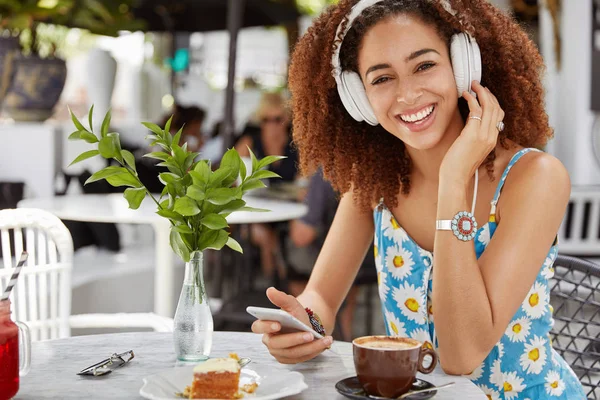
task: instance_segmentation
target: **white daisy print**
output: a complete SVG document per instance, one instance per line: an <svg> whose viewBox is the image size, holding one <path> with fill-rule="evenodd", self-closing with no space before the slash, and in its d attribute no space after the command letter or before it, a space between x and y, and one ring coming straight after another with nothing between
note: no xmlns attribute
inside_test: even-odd
<svg viewBox="0 0 600 400"><path fill-rule="evenodd" d="M419 247L419 254L425 265L426 266L428 267L432 265L432 256L430 252L423 249Z"/></svg>
<svg viewBox="0 0 600 400"><path fill-rule="evenodd" d="M423 324L426 322L425 313L425 296L421 289L409 284L407 281L406 283L393 288L393 297L401 311L407 318L419 324Z"/></svg>
<svg viewBox="0 0 600 400"><path fill-rule="evenodd" d="M379 294L380 298L382 302L385 302L387 295L389 291L389 287L386 283L387 279L387 275L384 271L379 271L377 275Z"/></svg>
<svg viewBox="0 0 600 400"><path fill-rule="evenodd" d="M434 321L433 316L433 306L432 302L428 297L427 306L427 313L428 319L431 323L432 322Z"/></svg>
<svg viewBox="0 0 600 400"><path fill-rule="evenodd" d="M546 363L546 340L536 335L529 343L525 345L524 351L520 358L520 364L524 371L529 374L537 374L541 373Z"/></svg>
<svg viewBox="0 0 600 400"><path fill-rule="evenodd" d="M497 386L499 390L503 389L504 383L503 374L501 370L500 360L496 359L493 364L492 366L490 378L490 382L496 386Z"/></svg>
<svg viewBox="0 0 600 400"><path fill-rule="evenodd" d="M387 248L385 262L388 272L397 280L402 280L410 274L414 265L413 254L409 251L397 245L392 245Z"/></svg>
<svg viewBox="0 0 600 400"><path fill-rule="evenodd" d="M397 243L408 240L408 237L406 233L400 226L393 215L389 212L385 212L382 216L382 225L384 233L384 236L395 241Z"/></svg>
<svg viewBox="0 0 600 400"><path fill-rule="evenodd" d="M560 377L559 373L555 371L550 371L546 376L545 380L546 380L545 386L547 394L551 396L561 396L565 388L565 384Z"/></svg>
<svg viewBox="0 0 600 400"><path fill-rule="evenodd" d="M554 275L553 260L551 257L547 257L545 262L544 262L541 274L543 278L547 280L551 279Z"/></svg>
<svg viewBox="0 0 600 400"><path fill-rule="evenodd" d="M504 344L500 342L499 341L496 345L497 350L498 348L499 359L503 359L502 358L504 354Z"/></svg>
<svg viewBox="0 0 600 400"><path fill-rule="evenodd" d="M541 318L546 312L548 303L547 286L538 282L535 282L526 297L522 304L523 309L530 318L535 319Z"/></svg>
<svg viewBox="0 0 600 400"><path fill-rule="evenodd" d="M465 375L465 377L473 381L478 381L476 380L480 379L483 374L484 371L485 361L483 363L478 366L475 370L470 373L472 374Z"/></svg>
<svg viewBox="0 0 600 400"><path fill-rule="evenodd" d="M507 328L505 332L511 342L524 342L529 334L531 325L531 321L526 317L522 317L518 319L511 322Z"/></svg>
<svg viewBox="0 0 600 400"><path fill-rule="evenodd" d="M522 378L518 377L516 372L503 373L503 386L505 398L508 400L518 397L519 393L523 391L527 386L522 382L524 381Z"/></svg>
<svg viewBox="0 0 600 400"><path fill-rule="evenodd" d="M386 310L385 315L386 322L391 336L398 336L405 337L407 336L404 323L403 323L392 313Z"/></svg>
<svg viewBox="0 0 600 400"><path fill-rule="evenodd" d="M490 229L489 224L485 224L481 229L478 236L477 235L477 239L482 245L486 246L489 244L490 240Z"/></svg>
<svg viewBox="0 0 600 400"><path fill-rule="evenodd" d="M427 330L422 328L418 328L409 334L409 337L418 341L422 343L424 348L425 347L431 349L433 349L432 341L431 336Z"/></svg>
<svg viewBox="0 0 600 400"><path fill-rule="evenodd" d="M500 400L500 396L499 392L485 385L478 385L478 386L483 392L487 397L488 400Z"/></svg>

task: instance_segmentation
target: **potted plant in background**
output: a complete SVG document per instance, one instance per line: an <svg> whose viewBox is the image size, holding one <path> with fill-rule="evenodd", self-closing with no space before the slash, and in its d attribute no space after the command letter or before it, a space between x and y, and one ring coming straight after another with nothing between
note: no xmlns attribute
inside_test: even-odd
<svg viewBox="0 0 600 400"><path fill-rule="evenodd" d="M179 144L183 127L174 136L170 132L171 119L162 128L152 123L142 123L153 133L146 138L152 147L159 147L160 151L150 152L144 156L160 160L159 166L166 167L167 171L158 175L165 188L157 199L138 179L134 157L129 151L121 149L119 133L109 132L110 111L106 114L98 134L93 131L93 106L88 115L89 128L85 127L71 111L71 117L76 129L68 139L83 140L94 145L95 149L80 154L72 163L73 164L98 155L116 163L96 172L87 180L86 184L104 179L113 186L125 186L124 196L132 209L137 209L145 198L149 197L156 204L157 214L169 220L171 225L170 242L173 251L186 263L183 286L175 315L174 340L178 359L184 361L202 361L209 357L212 344L213 321L209 306L203 278L203 261L202 252L207 249L221 250L225 246L242 253L242 248L236 240L231 237L226 217L234 211L269 211L247 207L243 197L250 190L267 187L261 180L280 176L263 168L285 157L268 156L258 161L251 151L252 171L247 171L245 164L234 149L230 149L224 155L217 170L213 171L209 161L197 159L200 154L187 150L187 143Z"/></svg>
<svg viewBox="0 0 600 400"><path fill-rule="evenodd" d="M143 23L134 19L129 12L130 0L0 0L0 76L0 100L6 113L15 120L24 121L42 121L50 117L64 87L67 72L65 61L56 54L66 36L67 27L75 27L86 29L95 34L117 36L120 30L136 30L144 27Z"/></svg>

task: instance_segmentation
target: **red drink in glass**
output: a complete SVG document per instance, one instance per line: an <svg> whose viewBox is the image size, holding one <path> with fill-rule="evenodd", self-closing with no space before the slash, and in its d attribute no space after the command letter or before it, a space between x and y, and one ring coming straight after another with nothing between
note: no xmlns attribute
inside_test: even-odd
<svg viewBox="0 0 600 400"><path fill-rule="evenodd" d="M15 396L18 391L19 385L19 331L18 327L10 318L10 301L0 301L0 400L7 400Z"/></svg>

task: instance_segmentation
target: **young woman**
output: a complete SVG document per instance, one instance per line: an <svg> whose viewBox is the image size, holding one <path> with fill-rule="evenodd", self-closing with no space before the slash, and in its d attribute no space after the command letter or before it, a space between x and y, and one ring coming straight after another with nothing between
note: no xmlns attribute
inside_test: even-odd
<svg viewBox="0 0 600 400"><path fill-rule="evenodd" d="M344 194L306 290L296 298L271 288L266 292L272 302L306 322L331 333L337 311L374 236L380 295L388 334L413 337L436 349L443 369L450 374L468 375L491 399L585 399L582 387L568 365L551 347L549 334L552 324L548 282L556 254L556 234L569 199L570 182L566 170L558 160L533 148L542 147L552 134L544 108L540 75L544 64L532 41L512 20L484 0L342 0L322 15L297 45L290 70L290 86L293 94L294 134L304 171L320 165L335 188ZM298 363L315 357L332 343L330 337L316 341L302 333L280 334L277 322L257 321L253 326L273 356L283 363Z"/></svg>

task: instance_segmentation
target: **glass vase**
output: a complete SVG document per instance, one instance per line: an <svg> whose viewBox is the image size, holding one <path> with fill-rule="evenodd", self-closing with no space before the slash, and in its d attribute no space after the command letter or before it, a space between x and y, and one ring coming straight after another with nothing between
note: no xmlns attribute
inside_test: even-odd
<svg viewBox="0 0 600 400"><path fill-rule="evenodd" d="M193 252L190 261L186 263L183 285L174 319L174 343L177 359L184 362L200 362L209 358L212 345L213 329L213 319L206 292L203 276L203 256L201 252Z"/></svg>

